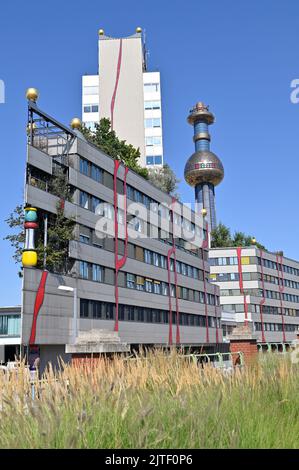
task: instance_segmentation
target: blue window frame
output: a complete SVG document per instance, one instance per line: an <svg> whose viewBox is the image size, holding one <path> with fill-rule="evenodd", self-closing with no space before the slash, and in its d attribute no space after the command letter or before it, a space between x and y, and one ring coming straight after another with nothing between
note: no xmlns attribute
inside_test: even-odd
<svg viewBox="0 0 299 470"><path fill-rule="evenodd" d="M94 264L92 266L92 279L93 281L102 282L103 274L103 270L101 266Z"/></svg>
<svg viewBox="0 0 299 470"><path fill-rule="evenodd" d="M88 263L84 261L80 261L79 263L80 273L80 277L83 279L88 279Z"/></svg>

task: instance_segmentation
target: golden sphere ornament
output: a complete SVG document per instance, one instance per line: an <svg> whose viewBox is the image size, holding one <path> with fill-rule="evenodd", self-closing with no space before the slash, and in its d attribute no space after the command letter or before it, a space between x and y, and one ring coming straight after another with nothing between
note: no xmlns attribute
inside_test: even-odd
<svg viewBox="0 0 299 470"><path fill-rule="evenodd" d="M36 102L39 96L38 90L35 88L28 88L26 92L26 96L27 100L31 101Z"/></svg>
<svg viewBox="0 0 299 470"><path fill-rule="evenodd" d="M71 124L72 129L80 129L81 125L81 120L78 118L76 117L72 119Z"/></svg>

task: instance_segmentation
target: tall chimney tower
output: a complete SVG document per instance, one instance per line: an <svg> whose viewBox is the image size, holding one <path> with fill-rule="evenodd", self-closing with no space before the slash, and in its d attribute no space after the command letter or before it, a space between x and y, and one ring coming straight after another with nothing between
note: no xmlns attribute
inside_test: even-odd
<svg viewBox="0 0 299 470"><path fill-rule="evenodd" d="M219 184L223 179L224 175L224 168L219 158L214 153L210 151L210 137L208 125L213 124L215 119L213 114L209 110L208 106L201 102L198 102L191 111L187 119L189 123L194 126L194 135L193 139L195 144L195 151L188 160L185 166L184 174L186 182L195 188L195 200L197 204L198 210L206 209L207 213L206 218L210 231L216 229L215 186Z"/></svg>

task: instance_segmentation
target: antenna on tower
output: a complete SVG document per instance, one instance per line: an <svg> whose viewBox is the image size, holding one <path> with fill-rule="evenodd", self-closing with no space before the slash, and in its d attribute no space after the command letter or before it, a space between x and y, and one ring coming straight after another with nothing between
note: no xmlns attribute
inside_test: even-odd
<svg viewBox="0 0 299 470"><path fill-rule="evenodd" d="M146 31L144 28L143 33L143 45L144 61L144 71L147 71L147 67L148 57L149 53L146 48Z"/></svg>

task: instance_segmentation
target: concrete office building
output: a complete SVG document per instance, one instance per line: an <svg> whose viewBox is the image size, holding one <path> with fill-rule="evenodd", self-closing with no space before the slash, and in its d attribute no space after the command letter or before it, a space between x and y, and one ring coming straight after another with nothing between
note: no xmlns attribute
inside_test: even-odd
<svg viewBox="0 0 299 470"><path fill-rule="evenodd" d="M93 130L95 125L101 118L105 117L110 119L112 127L120 139L125 140L136 148L140 149L141 156L140 165L152 168L159 167L163 164L162 115L161 100L160 73L147 70L146 52L143 40L141 28L137 28L134 35L124 38L113 38L106 35L103 30L99 30L99 69L97 75L83 75L82 80L82 119L86 126Z"/></svg>
<svg viewBox="0 0 299 470"><path fill-rule="evenodd" d="M258 249L255 245L243 248L226 248L210 249L209 254L210 267L211 271L210 280L220 287L220 301L222 309L222 320L224 327L224 336L230 333L233 327L241 323L248 323L260 343L289 342L295 339L299 325L299 262L287 258L279 254L272 253Z"/></svg>
<svg viewBox="0 0 299 470"><path fill-rule="evenodd" d="M22 297L20 343L41 357L42 365L60 355L67 361L70 357L65 352L66 345L72 343L74 334L94 329L115 332L122 342L130 346L142 344L163 345L203 346L207 351L218 349L215 344L222 342L220 323L219 289L209 282L209 269L206 231L201 217L172 198L86 141L78 129L80 124L75 119L71 130L39 109L36 104L37 91L28 93L28 137L25 190L25 219L26 241L23 254L24 271ZM66 218L75 218L74 239L69 242L68 255L60 272L48 271L42 259L36 264L34 240L40 239L47 243L45 234L54 222L59 207L63 209ZM71 195L71 200L64 200L51 189L58 174L63 174ZM106 235L101 220L113 227L113 235ZM77 296L78 320L74 323L74 292ZM132 203L142 203L145 209L137 215ZM59 286L69 287L73 292L58 289ZM120 195L124 198L121 204L118 199Z"/></svg>

